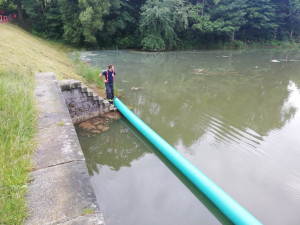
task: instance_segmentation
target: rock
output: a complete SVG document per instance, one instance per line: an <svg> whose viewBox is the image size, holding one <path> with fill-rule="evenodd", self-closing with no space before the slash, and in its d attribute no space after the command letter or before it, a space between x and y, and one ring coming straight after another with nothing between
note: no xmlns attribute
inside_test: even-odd
<svg viewBox="0 0 300 225"><path fill-rule="evenodd" d="M97 128L97 129L102 130L106 127L102 125L98 125Z"/></svg>
<svg viewBox="0 0 300 225"><path fill-rule="evenodd" d="M84 123L80 123L79 127L84 129L85 130L89 130L96 129L96 127L92 124L89 122L82 122Z"/></svg>
<svg viewBox="0 0 300 225"><path fill-rule="evenodd" d="M98 134L101 133L101 130L92 130L91 132L94 134Z"/></svg>
<svg viewBox="0 0 300 225"><path fill-rule="evenodd" d="M121 117L121 115L119 111L113 111L115 112L110 112L105 114L104 117L110 119L117 120L115 119L120 119Z"/></svg>
<svg viewBox="0 0 300 225"><path fill-rule="evenodd" d="M104 127L102 131L108 131L109 129L109 127Z"/></svg>
<svg viewBox="0 0 300 225"><path fill-rule="evenodd" d="M101 124L101 121L100 122L99 120L92 123L95 125L97 125Z"/></svg>

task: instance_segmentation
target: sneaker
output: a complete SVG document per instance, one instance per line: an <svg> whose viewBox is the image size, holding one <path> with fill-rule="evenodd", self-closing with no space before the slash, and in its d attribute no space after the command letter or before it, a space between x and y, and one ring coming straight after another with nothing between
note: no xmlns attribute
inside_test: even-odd
<svg viewBox="0 0 300 225"><path fill-rule="evenodd" d="M115 109L114 105L109 105L109 110L111 111L115 111Z"/></svg>

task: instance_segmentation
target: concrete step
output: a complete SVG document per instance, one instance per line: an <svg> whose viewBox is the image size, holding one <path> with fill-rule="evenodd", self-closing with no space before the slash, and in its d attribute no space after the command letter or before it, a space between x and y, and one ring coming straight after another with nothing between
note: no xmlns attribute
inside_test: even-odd
<svg viewBox="0 0 300 225"><path fill-rule="evenodd" d="M59 82L62 92L67 92L72 90L73 89L79 89L81 93L86 93L90 98L89 97L87 101L85 100L81 103L83 104L90 104L90 106L85 106L81 111L76 113L71 114L73 113L71 111L74 111L74 108L70 109L71 110L70 113L72 117L73 121L79 122L79 121L81 117L85 119L87 118L85 117L96 116L99 114L106 113L110 111L115 111L116 109L110 106L109 102L96 94L90 89L86 86L82 85L81 81L80 81L72 79L69 80L64 80ZM83 115L83 113L87 107L94 107L93 111L90 111L86 112L89 116ZM71 93L66 95L66 101L69 101L72 97L73 93L72 95ZM95 110L94 104L99 104L99 111ZM94 102L92 103L88 103L88 101ZM74 118L77 117L79 118Z"/></svg>

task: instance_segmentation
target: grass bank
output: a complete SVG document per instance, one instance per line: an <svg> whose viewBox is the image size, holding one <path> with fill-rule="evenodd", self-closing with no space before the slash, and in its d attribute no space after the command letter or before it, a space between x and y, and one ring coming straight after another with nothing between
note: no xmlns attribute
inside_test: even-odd
<svg viewBox="0 0 300 225"><path fill-rule="evenodd" d="M58 80L71 78L80 80L86 83L84 78L78 75L80 69L69 58L65 53L64 50L70 51L74 50L59 43L45 41L28 33L15 25L9 24L0 24L1 41L0 46L1 51L0 56L0 161L0 224L23 224L26 217L26 200L25 198L31 166L30 160L36 145L35 141L35 137L37 130L36 125L38 112L35 107L35 102L34 91L35 83L34 72L54 72ZM94 76L97 76L97 71L93 70ZM81 69L85 68L84 64Z"/></svg>
<svg viewBox="0 0 300 225"><path fill-rule="evenodd" d="M0 153L0 224L22 224L26 216L26 203L25 196L27 189L28 176L31 169L30 161L31 155L35 147L36 120L37 116L33 94L34 84L34 77L31 73L25 74L19 72L5 71L0 71Z"/></svg>

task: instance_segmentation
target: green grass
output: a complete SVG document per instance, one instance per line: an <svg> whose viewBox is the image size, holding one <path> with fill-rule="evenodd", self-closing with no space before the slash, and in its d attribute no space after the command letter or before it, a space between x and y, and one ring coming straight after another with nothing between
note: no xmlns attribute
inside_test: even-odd
<svg viewBox="0 0 300 225"><path fill-rule="evenodd" d="M0 71L0 158L0 224L22 224L26 217L26 201L25 196L27 189L27 185L29 174L31 170L30 158L35 148L35 143L34 139L36 132L36 124L37 112L36 112L33 92L34 88L34 78L33 74L29 72L24 74L16 71Z"/></svg>
<svg viewBox="0 0 300 225"><path fill-rule="evenodd" d="M101 68L93 67L95 66L88 65L80 60L80 53L76 51L75 53L74 51L75 56L74 61L75 66L76 64L76 69L79 75L83 77L88 84L97 84L98 87L102 89L106 88L104 83L99 77L99 73L103 72L102 71Z"/></svg>
<svg viewBox="0 0 300 225"><path fill-rule="evenodd" d="M82 213L81 216L90 214L94 213L94 209L91 207L87 207L89 208L84 208Z"/></svg>

